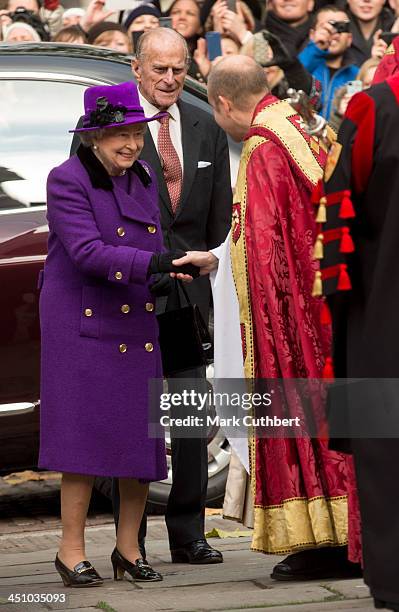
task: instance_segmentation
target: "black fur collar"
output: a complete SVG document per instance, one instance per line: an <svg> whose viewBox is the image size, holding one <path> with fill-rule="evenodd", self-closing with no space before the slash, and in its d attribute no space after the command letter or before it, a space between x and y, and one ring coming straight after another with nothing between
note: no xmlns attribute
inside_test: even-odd
<svg viewBox="0 0 399 612"><path fill-rule="evenodd" d="M113 190L114 185L108 173L100 161L92 151L90 147L86 147L81 144L77 151L77 156L87 172L91 181L93 187L103 189L109 191ZM150 176L141 164L137 161L135 161L130 170L136 174L146 188L152 182Z"/></svg>

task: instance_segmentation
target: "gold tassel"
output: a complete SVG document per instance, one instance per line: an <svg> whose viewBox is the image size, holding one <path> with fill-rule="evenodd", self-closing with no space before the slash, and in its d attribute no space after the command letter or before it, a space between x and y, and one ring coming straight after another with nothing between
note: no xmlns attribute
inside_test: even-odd
<svg viewBox="0 0 399 612"><path fill-rule="evenodd" d="M315 276L314 285L313 283L312 297L318 297L322 296L322 276L320 271L316 271Z"/></svg>
<svg viewBox="0 0 399 612"><path fill-rule="evenodd" d="M318 260L323 259L324 255L323 248L323 241L324 237L323 234L318 234L314 248L314 254L313 252L314 259Z"/></svg>
<svg viewBox="0 0 399 612"><path fill-rule="evenodd" d="M319 223L324 223L327 221L326 210L326 205L327 201L325 197L320 198L320 204L318 210L316 218L316 222Z"/></svg>

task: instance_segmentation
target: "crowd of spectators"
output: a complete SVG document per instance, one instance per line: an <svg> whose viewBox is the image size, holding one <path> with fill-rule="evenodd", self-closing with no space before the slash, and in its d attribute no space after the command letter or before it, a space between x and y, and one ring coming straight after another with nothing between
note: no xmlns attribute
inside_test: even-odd
<svg viewBox="0 0 399 612"><path fill-rule="evenodd" d="M212 66L220 57L209 59L206 36L208 32L219 32L221 56L240 53L254 57L265 69L272 92L280 98L286 97L288 87L302 88L314 101L319 110L337 129L351 96L361 89L369 86L375 69L399 27L399 0L266 0L266 7L258 0L131 0L132 10L116 12L107 8L106 0L92 0L84 7L85 0L76 0L79 6L64 8L59 0L0 0L0 40L6 43L36 42L53 42L92 45L111 49L123 54L134 54L134 48L141 33L161 25L173 28L186 39L192 58L189 75L205 84Z"/></svg>

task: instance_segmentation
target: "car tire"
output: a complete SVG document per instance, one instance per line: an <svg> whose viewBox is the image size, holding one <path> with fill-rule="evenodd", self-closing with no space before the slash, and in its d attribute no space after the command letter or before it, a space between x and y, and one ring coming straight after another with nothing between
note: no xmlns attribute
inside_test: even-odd
<svg viewBox="0 0 399 612"><path fill-rule="evenodd" d="M229 466L230 447L225 438L220 446L220 452L224 454L221 469L212 470L212 463L209 464L207 499L206 503L207 507L212 507L217 508L222 506L223 502ZM171 487L170 477L166 480L151 483L147 502L147 511L152 514L164 514ZM107 498L112 499L112 479L104 477L96 477L94 485L95 489Z"/></svg>

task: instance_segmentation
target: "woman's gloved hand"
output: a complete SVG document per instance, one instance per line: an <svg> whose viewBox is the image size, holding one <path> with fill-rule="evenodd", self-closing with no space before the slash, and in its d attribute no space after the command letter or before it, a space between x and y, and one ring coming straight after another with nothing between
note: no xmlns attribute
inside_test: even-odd
<svg viewBox="0 0 399 612"><path fill-rule="evenodd" d="M153 276L153 281L150 286L150 290L152 294L156 297L161 297L169 295L174 287L175 281L168 273L160 273Z"/></svg>
<svg viewBox="0 0 399 612"><path fill-rule="evenodd" d="M196 279L199 275L201 269L192 264L188 264L178 267L173 265L172 262L175 259L179 259L187 254L182 249L177 249L163 253L154 253L150 261L148 270L149 274L165 273L170 272L180 273L189 275Z"/></svg>

